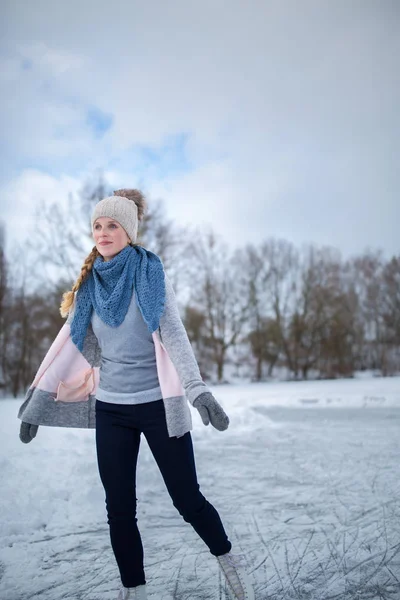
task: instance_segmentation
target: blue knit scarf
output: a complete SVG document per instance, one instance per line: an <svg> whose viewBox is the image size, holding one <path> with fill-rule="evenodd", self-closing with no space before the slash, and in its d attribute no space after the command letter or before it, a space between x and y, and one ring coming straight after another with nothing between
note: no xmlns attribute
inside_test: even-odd
<svg viewBox="0 0 400 600"><path fill-rule="evenodd" d="M71 339L81 352L88 326L91 321L93 308L105 324L117 328L123 322L131 301L133 290L135 290L136 300L144 320L151 334L159 325L159 321L164 309L165 299L165 283L163 266L159 256L139 246L132 247L128 245L108 262L101 257L96 257L88 277L81 284L76 295L76 307L71 326Z"/></svg>

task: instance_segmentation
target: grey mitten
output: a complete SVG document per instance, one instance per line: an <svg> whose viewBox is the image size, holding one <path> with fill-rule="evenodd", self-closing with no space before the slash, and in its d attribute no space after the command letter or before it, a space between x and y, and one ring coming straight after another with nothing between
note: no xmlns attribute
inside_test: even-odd
<svg viewBox="0 0 400 600"><path fill-rule="evenodd" d="M211 423L217 430L222 431L227 429L229 424L229 418L221 406L210 392L203 392L194 400L193 405L199 412L205 426Z"/></svg>
<svg viewBox="0 0 400 600"><path fill-rule="evenodd" d="M20 432L19 436L21 441L24 443L28 443L36 436L38 429L38 425L34 425L23 421L21 424L20 428Z"/></svg>

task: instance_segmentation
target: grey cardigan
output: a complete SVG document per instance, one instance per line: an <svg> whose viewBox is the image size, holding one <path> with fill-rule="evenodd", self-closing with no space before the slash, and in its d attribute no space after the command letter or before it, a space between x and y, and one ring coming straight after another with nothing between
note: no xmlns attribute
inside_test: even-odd
<svg viewBox="0 0 400 600"><path fill-rule="evenodd" d="M42 362L19 410L18 417L25 422L37 425L95 428L95 385L90 385L97 380L101 359L101 350L90 323L86 333L82 354L74 345L70 336L70 325L74 313L75 303L66 321ZM180 316L174 291L169 277L165 275L166 298L158 330L152 334L156 349L157 366L165 409L168 432L170 437L183 435L192 428L191 414L188 403L192 404L200 394L210 391L202 379L194 353ZM76 380L76 366L79 362L85 365L84 375L75 386L65 382Z"/></svg>

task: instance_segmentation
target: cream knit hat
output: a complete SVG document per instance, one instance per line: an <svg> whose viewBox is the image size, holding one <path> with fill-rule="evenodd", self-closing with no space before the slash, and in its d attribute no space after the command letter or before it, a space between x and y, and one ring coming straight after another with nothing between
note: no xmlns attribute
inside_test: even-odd
<svg viewBox="0 0 400 600"><path fill-rule="evenodd" d="M138 230L138 222L142 215L144 208L144 198L139 190L116 190L113 196L107 197L98 202L93 211L91 220L92 228L97 218L102 217L108 217L116 220L124 228L132 243L136 243ZM140 215L138 212L138 207L140 210ZM137 201L140 207L136 204Z"/></svg>

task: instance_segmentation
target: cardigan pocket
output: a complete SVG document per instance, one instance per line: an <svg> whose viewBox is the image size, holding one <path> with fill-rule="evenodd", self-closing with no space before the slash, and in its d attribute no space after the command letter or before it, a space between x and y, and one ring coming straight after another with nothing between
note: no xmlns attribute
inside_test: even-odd
<svg viewBox="0 0 400 600"><path fill-rule="evenodd" d="M93 368L91 368L82 372L76 377L68 381L67 383L61 380L57 388L57 394L54 401L72 402L85 401L89 400L89 395L93 392L95 385Z"/></svg>

